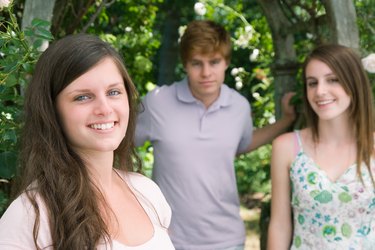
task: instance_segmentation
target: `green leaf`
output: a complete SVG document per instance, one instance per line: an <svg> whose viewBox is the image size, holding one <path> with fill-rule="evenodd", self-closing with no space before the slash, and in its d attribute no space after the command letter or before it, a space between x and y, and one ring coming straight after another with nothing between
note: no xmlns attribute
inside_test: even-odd
<svg viewBox="0 0 375 250"><path fill-rule="evenodd" d="M16 142L17 140L17 136L14 130L7 130L3 135L3 140L6 141Z"/></svg>
<svg viewBox="0 0 375 250"><path fill-rule="evenodd" d="M36 37L44 39L49 41L54 39L54 38L50 31L46 29L37 29L35 35Z"/></svg>
<svg viewBox="0 0 375 250"><path fill-rule="evenodd" d="M32 37L33 37L35 33L34 31L35 30L29 27L28 27L26 28L25 28L24 32L25 36Z"/></svg>
<svg viewBox="0 0 375 250"><path fill-rule="evenodd" d="M50 22L48 22L48 21L37 18L34 18L31 23L33 25L31 26L39 27L43 27L50 26Z"/></svg>
<svg viewBox="0 0 375 250"><path fill-rule="evenodd" d="M8 73L16 69L18 62L19 61L15 61L13 62L12 62L4 66L4 72L7 73Z"/></svg>
<svg viewBox="0 0 375 250"><path fill-rule="evenodd" d="M33 46L36 50L37 49L43 44L43 39L37 39L33 42Z"/></svg>
<svg viewBox="0 0 375 250"><path fill-rule="evenodd" d="M16 174L16 167L17 157L15 152L7 151L8 152L4 152L0 153L0 167L1 165L0 172L0 178L10 179L11 178Z"/></svg>

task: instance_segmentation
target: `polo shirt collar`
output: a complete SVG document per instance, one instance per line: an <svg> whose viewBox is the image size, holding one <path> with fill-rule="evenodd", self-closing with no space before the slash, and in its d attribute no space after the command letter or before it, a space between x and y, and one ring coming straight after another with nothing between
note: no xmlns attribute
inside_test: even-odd
<svg viewBox="0 0 375 250"><path fill-rule="evenodd" d="M197 102L197 100L192 94L190 89L188 85L188 80L186 76L185 78L176 84L177 95L177 99L182 102L188 103L192 103ZM220 94L218 98L212 105L225 107L230 105L231 91L229 87L225 84L222 84Z"/></svg>

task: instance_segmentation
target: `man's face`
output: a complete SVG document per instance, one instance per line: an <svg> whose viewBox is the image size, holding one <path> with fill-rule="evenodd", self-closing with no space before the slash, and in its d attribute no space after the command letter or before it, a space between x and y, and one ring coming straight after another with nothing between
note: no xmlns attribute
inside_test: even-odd
<svg viewBox="0 0 375 250"><path fill-rule="evenodd" d="M191 59L186 62L185 68L188 78L189 86L192 93L194 97L201 101L207 107L211 105L218 97L220 93L220 88L224 81L225 75L225 70L227 69L228 65L224 57L218 51L217 53L206 55L197 54L192 56Z"/></svg>

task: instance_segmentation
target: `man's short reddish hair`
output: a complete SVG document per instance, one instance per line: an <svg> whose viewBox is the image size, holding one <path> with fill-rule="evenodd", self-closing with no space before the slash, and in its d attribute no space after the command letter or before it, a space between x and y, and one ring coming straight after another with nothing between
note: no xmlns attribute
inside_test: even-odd
<svg viewBox="0 0 375 250"><path fill-rule="evenodd" d="M207 55L214 54L218 52L223 56L228 64L230 60L231 56L231 38L228 32L220 25L212 21L204 20L196 20L189 23L181 39L180 44L180 54L183 65L186 65L187 61L191 59L193 55L199 54L203 55Z"/></svg>

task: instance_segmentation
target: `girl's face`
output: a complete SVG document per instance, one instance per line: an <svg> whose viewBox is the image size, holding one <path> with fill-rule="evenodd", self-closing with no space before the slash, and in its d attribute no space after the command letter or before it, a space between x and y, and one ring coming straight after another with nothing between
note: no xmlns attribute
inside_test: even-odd
<svg viewBox="0 0 375 250"><path fill-rule="evenodd" d="M307 98L312 108L318 116L320 120L329 120L348 115L348 108L351 102L350 96L345 91L335 74L326 64L321 61L314 59L312 59L308 64L305 71L307 95Z"/></svg>
<svg viewBox="0 0 375 250"><path fill-rule="evenodd" d="M118 147L125 135L127 129L129 116L129 107L127 94L122 76L114 61L110 58L105 58L87 72L75 80L59 93L56 99L56 105L59 116L62 123L62 127L69 143L79 153L114 151Z"/></svg>

